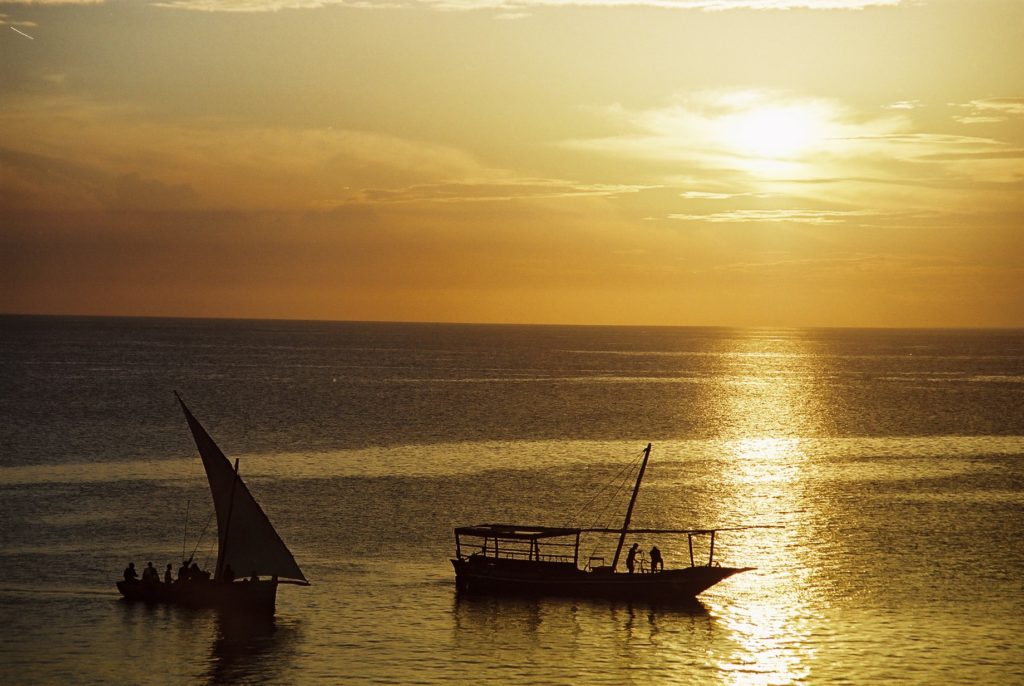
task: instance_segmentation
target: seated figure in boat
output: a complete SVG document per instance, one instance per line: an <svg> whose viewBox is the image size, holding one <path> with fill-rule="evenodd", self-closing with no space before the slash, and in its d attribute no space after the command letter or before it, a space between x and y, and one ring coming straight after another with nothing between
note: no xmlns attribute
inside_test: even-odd
<svg viewBox="0 0 1024 686"><path fill-rule="evenodd" d="M143 582L149 584L154 584L159 583L159 576L157 570L153 567L153 563L151 561L147 563L147 567L143 570L142 579Z"/></svg>
<svg viewBox="0 0 1024 686"><path fill-rule="evenodd" d="M187 581L189 578L190 573L189 566L189 561L183 561L181 567L179 567L177 574L177 582L180 583Z"/></svg>
<svg viewBox="0 0 1024 686"><path fill-rule="evenodd" d="M164 584L169 585L173 583L172 564L168 563L165 570L164 577Z"/></svg>
<svg viewBox="0 0 1024 686"><path fill-rule="evenodd" d="M210 572L201 570L197 563L193 562L189 570L189 579L192 581L208 581L210 578Z"/></svg>
<svg viewBox="0 0 1024 686"><path fill-rule="evenodd" d="M650 560L650 572L664 571L664 562L660 550L655 544L649 552Z"/></svg>
<svg viewBox="0 0 1024 686"><path fill-rule="evenodd" d="M138 581L138 577L135 568L134 562L129 562L128 566L124 569L123 576L125 581L130 583Z"/></svg>
<svg viewBox="0 0 1024 686"><path fill-rule="evenodd" d="M628 552L626 560L626 566L629 574L633 574L635 565L636 557L638 553L638 543L634 543Z"/></svg>

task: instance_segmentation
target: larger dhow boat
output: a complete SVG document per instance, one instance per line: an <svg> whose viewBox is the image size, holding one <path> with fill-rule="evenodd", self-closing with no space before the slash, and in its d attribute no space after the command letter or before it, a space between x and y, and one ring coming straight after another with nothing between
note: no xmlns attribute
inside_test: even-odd
<svg viewBox="0 0 1024 686"><path fill-rule="evenodd" d="M755 527L737 527L710 529L630 529L629 524L651 450L649 443L643 453L643 458L622 527L618 529L532 526L504 524L485 524L455 528L456 555L451 561L455 570L457 587L460 591L524 595L553 595L644 600L692 600L700 593L731 576L754 567L723 567L714 561L715 536L718 531L745 529ZM670 534L687 535L690 566L674 569L634 569L624 572L617 569L627 534L643 535ZM619 534L612 563L606 566L601 558L591 558L580 568L580 540L582 534ZM709 538L707 561L698 564L694 557L694 536Z"/></svg>
<svg viewBox="0 0 1024 686"><path fill-rule="evenodd" d="M218 532L218 555L212 579L206 575L179 580L173 583L161 583L156 579L144 581L124 580L117 582L117 588L126 599L150 602L160 602L195 607L208 607L274 613L277 588L280 583L309 584L291 553L238 474L238 460L232 465L196 418L192 414L179 395L175 393L183 411L203 463L214 503ZM244 580L234 580L234 573L246 575Z"/></svg>

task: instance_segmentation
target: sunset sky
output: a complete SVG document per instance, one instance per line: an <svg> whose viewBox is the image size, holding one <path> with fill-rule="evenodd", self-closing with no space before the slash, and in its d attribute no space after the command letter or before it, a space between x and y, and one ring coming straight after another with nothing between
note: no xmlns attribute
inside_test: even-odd
<svg viewBox="0 0 1024 686"><path fill-rule="evenodd" d="M112 0L96 2L0 2L0 312L420 321L771 326L1024 326L1024 0L994 0Z"/></svg>

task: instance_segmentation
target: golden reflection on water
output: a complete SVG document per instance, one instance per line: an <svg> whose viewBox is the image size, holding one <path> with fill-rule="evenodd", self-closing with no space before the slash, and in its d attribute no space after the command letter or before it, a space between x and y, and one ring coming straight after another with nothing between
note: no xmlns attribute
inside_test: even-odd
<svg viewBox="0 0 1024 686"><path fill-rule="evenodd" d="M826 372L813 342L800 332L758 333L738 340L730 358L733 368L715 389L714 403L729 434L718 476L721 487L715 515L718 520L780 526L723 535L722 562L756 566L756 570L738 575L704 597L732 639L713 657L726 683L745 684L789 683L809 678L819 640L810 641L811 616L823 612L828 604L814 578L822 576L820 564L810 545L818 527L820 501L814 497L808 470L812 456L805 450L806 438L819 432L828 421L828 403L821 395L821 378Z"/></svg>

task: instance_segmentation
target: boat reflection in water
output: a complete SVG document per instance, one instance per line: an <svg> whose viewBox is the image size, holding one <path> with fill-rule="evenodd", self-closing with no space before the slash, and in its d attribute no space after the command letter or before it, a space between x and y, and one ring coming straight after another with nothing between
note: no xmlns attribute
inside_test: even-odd
<svg viewBox="0 0 1024 686"><path fill-rule="evenodd" d="M629 524L651 450L647 445L622 527L618 529L532 526L505 524L485 524L455 528L456 555L451 561L455 570L457 588L463 592L536 595L554 595L664 601L691 599L721 581L735 574L753 569L749 567L724 567L714 561L715 536L718 531L754 528L749 526L725 529L630 529ZM627 534L675 534L688 536L690 567L635 572L631 558L627 560L628 572L619 572L617 568ZM582 568L579 552L580 538L583 533L618 534L619 538L611 565L605 565L602 558L590 558ZM694 536L710 537L709 552L706 563L698 564L693 551Z"/></svg>
<svg viewBox="0 0 1024 686"><path fill-rule="evenodd" d="M162 583L157 579L139 581L126 579L117 583L118 590L128 600L165 603L193 607L208 607L274 614L278 583L309 585L291 553L238 474L238 459L233 467L217 445L176 393L203 462L214 503L218 529L218 555L213 579L206 577L180 579L175 583ZM234 572L239 572L249 577L242 581L235 581Z"/></svg>
<svg viewBox="0 0 1024 686"><path fill-rule="evenodd" d="M215 684L231 684L275 681L282 678L280 673L287 669L294 656L291 646L297 638L299 630L291 624L278 622L273 615L240 615L235 613L212 610L215 614L215 634L210 653L207 671L208 682Z"/></svg>

